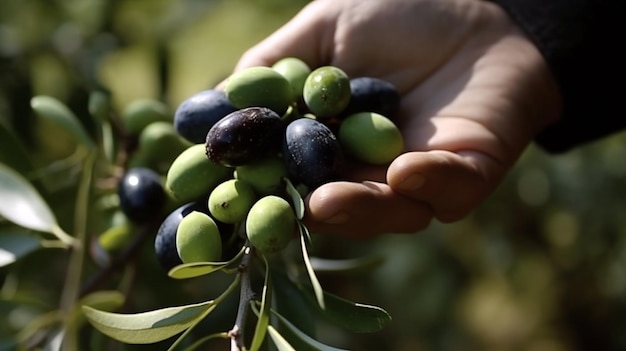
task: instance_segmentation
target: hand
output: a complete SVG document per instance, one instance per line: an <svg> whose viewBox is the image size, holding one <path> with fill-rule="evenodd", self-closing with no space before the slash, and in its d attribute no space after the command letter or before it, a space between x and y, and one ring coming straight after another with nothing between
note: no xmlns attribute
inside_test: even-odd
<svg viewBox="0 0 626 351"><path fill-rule="evenodd" d="M367 237L387 233L411 233L425 228L433 218L446 222L462 219L480 204L496 187L537 133L556 120L560 112L560 93L542 57L535 47L497 5L483 0L318 0L312 2L283 27L244 54L237 65L237 70L256 65L270 65L282 57L297 56L314 68L330 64L341 68L351 76L376 76L392 82L402 95L400 114L396 120L403 133L407 150L387 167L353 168L348 176L351 182L334 182L323 185L308 195L306 221L311 231L361 237Z"/></svg>

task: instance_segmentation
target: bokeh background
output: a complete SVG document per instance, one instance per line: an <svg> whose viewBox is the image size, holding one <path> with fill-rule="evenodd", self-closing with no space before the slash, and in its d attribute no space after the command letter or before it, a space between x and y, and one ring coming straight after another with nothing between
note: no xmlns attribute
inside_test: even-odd
<svg viewBox="0 0 626 351"><path fill-rule="evenodd" d="M384 307L393 317L392 323L378 334L348 334L331 326L319 325L319 338L328 344L358 350L472 350L515 351L626 350L626 135L621 133L558 155L547 154L533 144L494 194L469 217L455 224L433 223L427 230L413 235L389 235L365 242L332 237L316 237L314 253L322 257L343 258L380 254L385 259L380 266L352 275L322 276L322 284L329 290L350 299ZM0 121L17 132L48 177L46 196L63 222L70 222L73 209L72 168L52 162L62 156L63 150L43 152L36 147L40 135L28 101L35 95L51 95L67 103L80 116L86 116L88 92L103 87L110 89L115 107L120 110L137 98L156 98L174 108L189 95L213 86L231 72L240 54L292 17L308 1L296 0L4 0L0 1ZM0 271L0 342L15 334L31 317L56 304L67 259L62 252L35 252L20 262ZM193 283L174 284L148 263L136 274L128 309L134 311L192 302L212 288ZM114 345L115 350L155 350L159 346L137 347ZM5 302L18 296L27 302L21 308ZM53 135L44 135L58 143L64 142ZM224 315L224 324L233 323Z"/></svg>

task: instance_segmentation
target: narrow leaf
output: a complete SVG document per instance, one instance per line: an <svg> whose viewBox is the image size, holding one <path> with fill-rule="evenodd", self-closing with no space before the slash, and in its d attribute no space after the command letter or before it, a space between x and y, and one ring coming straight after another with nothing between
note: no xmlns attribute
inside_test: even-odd
<svg viewBox="0 0 626 351"><path fill-rule="evenodd" d="M321 310L322 316L332 323L346 330L357 333L370 333L379 331L385 327L391 320L391 316L385 310L380 307L353 302L324 291L324 296L326 304L326 309ZM308 297L312 300L316 298L310 289L302 289Z"/></svg>
<svg viewBox="0 0 626 351"><path fill-rule="evenodd" d="M10 232L3 232L0 233L0 267L2 267L11 264L19 259L40 248L41 246L39 239L26 233Z"/></svg>
<svg viewBox="0 0 626 351"><path fill-rule="evenodd" d="M289 179L285 177L284 179L286 184L286 190L288 194L291 198L293 203L297 219L300 220L304 217L305 211L305 206L303 198L293 184Z"/></svg>
<svg viewBox="0 0 626 351"><path fill-rule="evenodd" d="M205 275L221 270L235 262L240 259L244 252L245 246L238 254L228 261L220 262L197 262L179 265L171 269L168 274L171 278L180 279L186 279L193 278Z"/></svg>
<svg viewBox="0 0 626 351"><path fill-rule="evenodd" d="M295 351L295 350L280 334L276 329L271 326L268 326L268 333L278 351Z"/></svg>
<svg viewBox="0 0 626 351"><path fill-rule="evenodd" d="M324 292L319 282L311 264L308 253L305 235L302 230L302 226L300 226L300 237L301 247L303 258L307 272L313 288L317 302L319 306L322 310L325 309Z"/></svg>
<svg viewBox="0 0 626 351"><path fill-rule="evenodd" d="M79 143L85 146L89 149L93 149L95 145L93 141L86 132L79 120L71 110L63 103L57 99L50 96L36 96L31 99L31 107L37 114L40 118L44 118L53 125L63 129L67 132Z"/></svg>
<svg viewBox="0 0 626 351"><path fill-rule="evenodd" d="M165 340L184 331L196 323L199 319L204 317L208 311L213 310L216 306L215 301L208 301L202 303L168 308L134 314L120 314L101 311L87 306L83 306L83 310L88 320L93 326L104 334L112 338L125 343L134 344L147 344L154 343Z"/></svg>
<svg viewBox="0 0 626 351"><path fill-rule="evenodd" d="M224 332L220 332L220 333L211 334L201 338L188 347L183 350L186 351L194 351L196 350L205 343L213 339L221 338L223 339L227 339L229 338L228 333Z"/></svg>
<svg viewBox="0 0 626 351"><path fill-rule="evenodd" d="M327 259L315 257L310 257L311 264L315 271L319 273L341 273L361 271L371 269L383 262L384 258L381 256L368 256L366 257L361 257L349 259Z"/></svg>
<svg viewBox="0 0 626 351"><path fill-rule="evenodd" d="M0 162L6 163L9 166L22 173L30 172L34 169L30 157L21 141L17 138L13 132L2 123L0 121Z"/></svg>
<svg viewBox="0 0 626 351"><path fill-rule="evenodd" d="M305 333L300 330L288 320L284 317L278 313L272 310L272 313L288 330L292 335L292 336L297 338L306 344L300 348L308 348L305 350L299 348L299 351L346 351L348 350L336 348L322 343L314 339Z"/></svg>
<svg viewBox="0 0 626 351"><path fill-rule="evenodd" d="M44 200L34 187L24 178L14 170L1 163L0 164L0 199L0 215L12 222L23 227L34 230L45 232L54 232L58 226L56 218Z"/></svg>
<svg viewBox="0 0 626 351"><path fill-rule="evenodd" d="M271 306L272 284L270 271L264 256L263 258L266 268L266 272L262 295L261 306L251 345L249 349L251 351L258 351L262 344L266 334L269 323L270 307Z"/></svg>

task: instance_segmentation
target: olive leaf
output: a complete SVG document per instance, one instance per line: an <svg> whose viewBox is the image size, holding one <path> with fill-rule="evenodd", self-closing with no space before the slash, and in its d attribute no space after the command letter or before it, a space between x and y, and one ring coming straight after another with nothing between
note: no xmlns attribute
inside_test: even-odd
<svg viewBox="0 0 626 351"><path fill-rule="evenodd" d="M15 135L0 121L0 162L5 163L17 171L24 173L30 172L34 168L29 155L23 145Z"/></svg>
<svg viewBox="0 0 626 351"><path fill-rule="evenodd" d="M278 319L281 324L285 326L283 333L284 334L289 337L298 339L299 343L298 351L346 351L348 350L336 348L322 343L316 340L310 336L300 330L282 315L272 310L272 315ZM295 344L295 340L293 340L291 344ZM285 334L287 331L289 335Z"/></svg>
<svg viewBox="0 0 626 351"><path fill-rule="evenodd" d="M302 197L291 181L285 176L284 181L285 181L287 194L291 197L296 215L297 219L300 220L304 217L305 211L305 206L304 201Z"/></svg>
<svg viewBox="0 0 626 351"><path fill-rule="evenodd" d="M104 334L119 341L131 344L147 344L154 343L165 340L182 332L197 323L199 319L205 317L207 313L216 307L215 301L211 300L206 302L182 306L172 307L152 311L133 314L121 314L102 311L88 306L82 307L84 313L88 320L93 326Z"/></svg>
<svg viewBox="0 0 626 351"><path fill-rule="evenodd" d="M307 242L306 238L307 236L302 228L305 226L300 225L300 236L301 248L303 259L309 278L311 282L316 299L319 306L322 310L325 309L324 292L321 286L309 259L307 248Z"/></svg>
<svg viewBox="0 0 626 351"><path fill-rule="evenodd" d="M287 341L274 327L270 326L268 326L268 334L276 347L277 351L295 351L295 350Z"/></svg>
<svg viewBox="0 0 626 351"><path fill-rule="evenodd" d="M182 264L172 268L168 273L171 278L178 279L186 279L193 278L205 275L224 269L241 258L245 250L245 245L239 252L238 254L228 261L220 262L197 262Z"/></svg>
<svg viewBox="0 0 626 351"><path fill-rule="evenodd" d="M341 273L354 272L372 269L374 267L380 264L385 260L381 255L373 255L369 256L346 259L327 259L316 257L310 257L311 264L315 271L319 273Z"/></svg>
<svg viewBox="0 0 626 351"><path fill-rule="evenodd" d="M0 199L0 216L22 227L33 230L51 233L67 244L72 244L74 239L64 232L59 226L56 218L47 204L38 192L27 180L14 170L0 162Z"/></svg>
<svg viewBox="0 0 626 351"><path fill-rule="evenodd" d="M330 293L324 291L324 297L326 304L326 309L320 309L322 316L331 323L351 332L360 333L371 333L379 331L385 327L391 320L391 316L383 308L376 306L353 302ZM309 299L313 300L317 299L314 293L308 288L302 287L302 290Z"/></svg>
<svg viewBox="0 0 626 351"><path fill-rule="evenodd" d="M41 119L43 118L52 125L60 128L68 133L80 144L86 146L89 150L93 150L96 147L93 141L86 132L76 115L63 103L57 99L50 96L45 96L41 95L31 98L31 107Z"/></svg>
<svg viewBox="0 0 626 351"><path fill-rule="evenodd" d="M2 231L0 234L0 267L6 266L14 262L32 252L42 247L39 239L27 233L23 233L14 231Z"/></svg>
<svg viewBox="0 0 626 351"><path fill-rule="evenodd" d="M249 351L258 351L261 347L266 334L269 323L269 319L272 294L272 283L270 269L268 269L268 265L264 256L263 258L265 264L266 270L261 303L260 310L257 314L258 318L253 337Z"/></svg>

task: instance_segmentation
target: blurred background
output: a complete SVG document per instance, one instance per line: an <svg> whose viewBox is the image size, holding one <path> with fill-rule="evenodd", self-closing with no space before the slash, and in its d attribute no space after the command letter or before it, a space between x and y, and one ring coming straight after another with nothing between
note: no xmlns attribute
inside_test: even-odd
<svg viewBox="0 0 626 351"><path fill-rule="evenodd" d="M358 350L495 350L556 351L585 350L626 350L626 135L622 133L559 155L549 155L532 145L495 193L469 218L454 224L433 223L428 229L415 235L391 235L368 241L354 241L331 237L316 238L314 254L324 257L344 258L375 254L385 257L381 266L350 276L322 276L323 287L351 300L383 307L394 317L392 323L378 334L348 334L331 326L319 325L319 338L330 345ZM87 98L92 89L109 89L115 108L120 110L138 98L155 98L174 108L189 95L213 86L229 74L241 53L292 17L308 1L294 0L4 0L0 1L0 122L12 129L32 152L35 161L46 165L63 156L63 150L38 150L38 133L29 103L33 95L49 95L67 103L80 118L87 115ZM14 333L33 315L57 302L65 262L64 254L56 252L35 252L14 265L0 270L3 278L0 299L0 341ZM136 311L193 302L208 288L189 283L175 285L148 266L138 272L129 309ZM69 171L48 167L47 197L62 221L71 222L73 190L67 183ZM1 301L18 291L30 307L17 310ZM121 349L152 350L156 348L117 346ZM56 143L63 143L56 135L45 135Z"/></svg>

